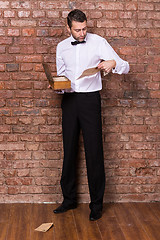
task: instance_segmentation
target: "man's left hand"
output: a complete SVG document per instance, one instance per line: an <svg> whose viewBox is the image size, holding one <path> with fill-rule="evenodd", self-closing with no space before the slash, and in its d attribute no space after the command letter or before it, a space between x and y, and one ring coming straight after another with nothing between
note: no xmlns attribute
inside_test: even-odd
<svg viewBox="0 0 160 240"><path fill-rule="evenodd" d="M97 67L102 70L106 72L107 73L109 73L112 69L116 67L116 61L114 60L106 60L108 61L103 61L100 63L99 63Z"/></svg>

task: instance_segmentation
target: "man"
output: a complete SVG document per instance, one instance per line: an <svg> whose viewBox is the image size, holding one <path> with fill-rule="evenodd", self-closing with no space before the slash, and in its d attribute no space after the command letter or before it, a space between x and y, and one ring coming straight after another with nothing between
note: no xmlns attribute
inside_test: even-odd
<svg viewBox="0 0 160 240"><path fill-rule="evenodd" d="M65 91L62 100L62 121L63 137L64 157L61 181L61 185L64 201L56 210L55 208L54 213L62 213L77 207L76 186L76 159L78 147L78 142L80 130L81 128L83 134L86 162L90 197L90 204L89 206L91 210L89 218L92 221L99 219L102 215L103 199L105 187L105 177L103 151L102 136L101 111L101 101L99 92L102 88L101 76L100 71L94 75L78 79L84 70L95 67L108 73L111 71L119 74L128 73L129 69L128 63L120 58L115 52L105 39L95 34L87 33L87 20L86 16L82 11L75 9L68 14L67 21L67 28L71 36L58 44L56 56L57 72L58 75L65 75L71 82L71 91Z"/></svg>

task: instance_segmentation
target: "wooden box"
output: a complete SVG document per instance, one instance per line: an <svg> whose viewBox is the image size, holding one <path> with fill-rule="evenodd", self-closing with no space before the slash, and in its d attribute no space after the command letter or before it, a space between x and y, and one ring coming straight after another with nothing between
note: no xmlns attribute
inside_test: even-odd
<svg viewBox="0 0 160 240"><path fill-rule="evenodd" d="M49 82L49 84L52 88L52 89L56 90L60 90L69 89L71 88L71 81L67 78L64 76L59 76L53 77L49 66L47 63L42 63L46 76Z"/></svg>
<svg viewBox="0 0 160 240"><path fill-rule="evenodd" d="M54 90L65 89L70 89L71 87L71 82L69 79L64 76L56 76L58 77L53 77L53 88Z"/></svg>

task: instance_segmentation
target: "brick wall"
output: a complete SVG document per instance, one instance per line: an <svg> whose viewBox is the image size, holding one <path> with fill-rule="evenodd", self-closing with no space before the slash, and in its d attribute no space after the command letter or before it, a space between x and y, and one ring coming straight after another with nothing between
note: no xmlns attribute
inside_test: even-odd
<svg viewBox="0 0 160 240"><path fill-rule="evenodd" d="M103 133L106 175L106 186L105 201L160 201L160 110L160 70L159 66L160 58L160 44L159 40L160 34L160 5L159 0L107 1L84 1L32 0L28 1L0 0L0 202L58 202L62 200L61 190L59 185L63 155L62 142L61 115L61 97L47 88L48 84L41 65L42 60L50 64L54 75L56 75L55 56L55 51L57 43L68 36L65 27L66 17L69 11L74 8L79 8L87 13L89 30L106 38L121 57L130 63L130 74L123 76L110 74L103 79L102 102ZM81 202L88 202L89 200L82 136L80 142L78 181L78 191Z"/></svg>

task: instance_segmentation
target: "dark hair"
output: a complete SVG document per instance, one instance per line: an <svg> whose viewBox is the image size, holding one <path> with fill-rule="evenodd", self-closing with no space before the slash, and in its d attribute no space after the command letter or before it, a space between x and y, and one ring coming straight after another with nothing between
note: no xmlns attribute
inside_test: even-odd
<svg viewBox="0 0 160 240"><path fill-rule="evenodd" d="M87 21L87 16L86 18L85 12L84 14L81 10L77 9L72 10L68 15L67 18L67 23L70 29L71 29L72 25L72 21L82 22Z"/></svg>

